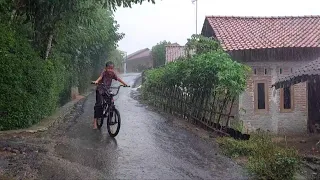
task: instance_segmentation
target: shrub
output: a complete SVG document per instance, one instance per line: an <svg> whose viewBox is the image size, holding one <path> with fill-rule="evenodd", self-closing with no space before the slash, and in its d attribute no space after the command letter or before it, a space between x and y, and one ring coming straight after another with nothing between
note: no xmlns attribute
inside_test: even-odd
<svg viewBox="0 0 320 180"><path fill-rule="evenodd" d="M252 134L250 140L246 141L241 141L235 140L231 138L218 138L217 142L219 143L223 150L226 155L233 157L243 156L247 156L249 159L247 166L248 170L255 175L260 179L285 180L292 179L299 166L299 159L296 151L292 149L288 148L281 148L271 141L271 136L264 133Z"/></svg>
<svg viewBox="0 0 320 180"><path fill-rule="evenodd" d="M146 80L143 85L144 85L145 92L150 92L150 89L157 86L164 86L168 88L178 86L185 88L192 89L213 89L221 94L225 94L226 88L230 97L235 97L245 89L247 75L250 69L246 66L232 60L230 56L226 53L222 51L214 51L198 55L188 59L172 62L163 67L147 71L146 74Z"/></svg>
<svg viewBox="0 0 320 180"><path fill-rule="evenodd" d="M248 167L250 171L256 175L261 179L285 180L293 179L295 173L298 169L298 165L299 163L297 153L293 150L289 149L285 149L277 147L278 148L271 148L262 150L265 151L259 156L253 156L249 157L249 162Z"/></svg>
<svg viewBox="0 0 320 180"><path fill-rule="evenodd" d="M250 143L247 141L236 140L232 138L218 138L217 141L224 150L224 153L227 155L231 157L248 156L252 155L254 151L257 147L256 146L255 148L256 144Z"/></svg>
<svg viewBox="0 0 320 180"><path fill-rule="evenodd" d="M230 127L234 129L240 131L238 132L243 132L244 128L244 126L243 121L239 120L235 121L231 121Z"/></svg>
<svg viewBox="0 0 320 180"><path fill-rule="evenodd" d="M31 47L28 40L14 30L14 29L0 23L0 33L2 34L0 38L0 44L3 44L0 48L0 76L0 92L1 96L0 103L0 110L3 112L7 112L7 115L0 116L0 130L5 130L28 127L29 126L40 121L44 117L52 113L56 107L62 87L60 85L62 81L60 75L64 73L60 71L62 66L59 67L59 64L53 63L50 60L46 61L40 59L38 54Z"/></svg>

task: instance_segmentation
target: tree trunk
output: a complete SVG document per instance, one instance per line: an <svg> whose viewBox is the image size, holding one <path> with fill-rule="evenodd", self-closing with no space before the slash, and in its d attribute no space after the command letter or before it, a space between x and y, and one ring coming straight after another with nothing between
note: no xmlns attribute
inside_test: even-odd
<svg viewBox="0 0 320 180"><path fill-rule="evenodd" d="M48 40L48 41L45 57L45 59L46 61L50 53L52 47L53 33L50 33Z"/></svg>
<svg viewBox="0 0 320 180"><path fill-rule="evenodd" d="M49 34L48 39L47 47L45 55L45 59L46 61L50 53L52 46L53 34L53 30L51 30ZM50 14L52 18L54 10L54 5L52 5L50 9ZM53 25L52 26L53 28Z"/></svg>
<svg viewBox="0 0 320 180"><path fill-rule="evenodd" d="M16 10L12 10L9 24L11 24L12 23L14 19L16 14Z"/></svg>

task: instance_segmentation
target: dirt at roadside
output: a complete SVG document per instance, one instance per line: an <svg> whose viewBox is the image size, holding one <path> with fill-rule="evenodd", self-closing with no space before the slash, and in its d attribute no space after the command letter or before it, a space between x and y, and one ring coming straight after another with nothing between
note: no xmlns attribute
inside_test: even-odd
<svg viewBox="0 0 320 180"><path fill-rule="evenodd" d="M320 163L317 159L320 159L320 143L317 147L317 143L318 143L320 139L320 135L318 134L303 134L305 135L287 136L280 136L272 140L280 145L280 146L285 147L289 147L293 148L297 150L302 159L302 161L301 174L305 175L308 179L320 179ZM309 157L313 157L317 158L315 159L311 158L311 162ZM308 159L303 158L308 156Z"/></svg>
<svg viewBox="0 0 320 180"><path fill-rule="evenodd" d="M68 120L75 118L82 113L82 106L86 100L80 100L70 114L66 116L64 121L65 123L61 126L53 127L46 132L29 133L27 132L7 134L0 134L0 180L23 179L29 179L27 180L39 179L38 172L43 166L52 154L54 147L58 142L51 137L59 136L63 133L65 128L69 126Z"/></svg>
<svg viewBox="0 0 320 180"><path fill-rule="evenodd" d="M320 140L320 135L316 134L309 135L307 134L305 135L294 136L290 136L284 137L284 136L276 138L275 141L279 143L282 146L287 147L285 146L292 147L298 150L300 155L304 156L307 155L317 156L320 157L320 142L318 146L316 145Z"/></svg>

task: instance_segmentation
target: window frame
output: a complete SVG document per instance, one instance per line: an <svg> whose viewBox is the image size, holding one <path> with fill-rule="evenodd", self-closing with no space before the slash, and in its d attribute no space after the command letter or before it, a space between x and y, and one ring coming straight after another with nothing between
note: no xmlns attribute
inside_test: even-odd
<svg viewBox="0 0 320 180"><path fill-rule="evenodd" d="M269 94L268 81L266 80L257 80L255 81L254 82L254 108L255 112L267 112L269 109ZM258 109L258 84L260 83L264 83L265 97L265 109Z"/></svg>
<svg viewBox="0 0 320 180"><path fill-rule="evenodd" d="M280 91L280 112L283 113L293 112L294 110L294 86L290 86L290 92L291 108L289 109L284 109L284 88L281 88Z"/></svg>

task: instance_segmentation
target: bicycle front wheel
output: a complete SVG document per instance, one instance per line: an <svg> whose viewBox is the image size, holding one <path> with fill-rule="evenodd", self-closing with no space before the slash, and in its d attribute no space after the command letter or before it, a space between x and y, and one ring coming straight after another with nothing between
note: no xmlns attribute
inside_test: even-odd
<svg viewBox="0 0 320 180"><path fill-rule="evenodd" d="M107 121L107 129L110 136L113 137L117 136L120 130L121 123L121 119L120 114L118 110L114 108L115 109L111 110L108 116Z"/></svg>

